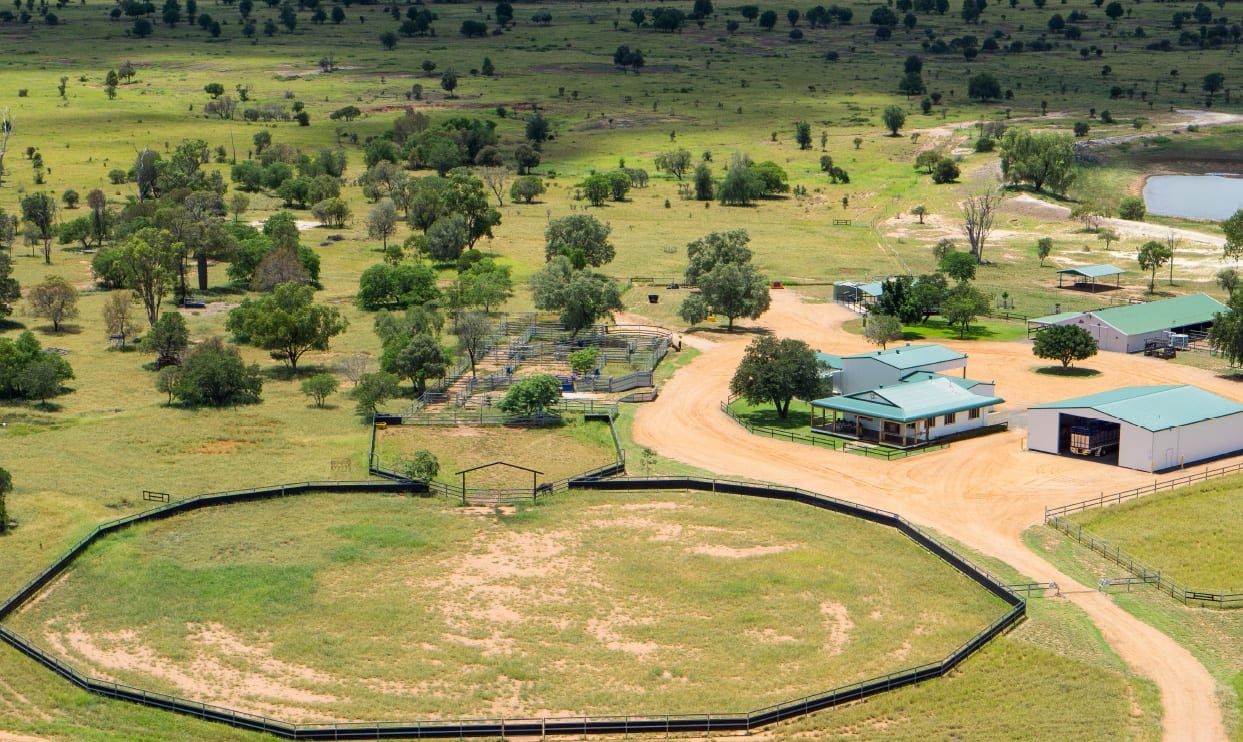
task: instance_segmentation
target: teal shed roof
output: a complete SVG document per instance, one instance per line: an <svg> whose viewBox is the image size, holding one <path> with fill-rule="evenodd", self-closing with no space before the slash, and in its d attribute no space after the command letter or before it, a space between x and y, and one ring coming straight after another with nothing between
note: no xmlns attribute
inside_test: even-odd
<svg viewBox="0 0 1243 742"><path fill-rule="evenodd" d="M1190 385L1172 385L1168 386L1143 386L1125 387L1108 391L1034 406L1030 409L1065 409L1084 408L1093 410L1136 426L1154 432L1236 414L1243 413L1243 404Z"/></svg>
<svg viewBox="0 0 1243 742"><path fill-rule="evenodd" d="M994 383L957 377L926 371L915 371L901 377L899 380L905 383L912 383L937 378L945 379L954 384L968 390L980 385Z"/></svg>
<svg viewBox="0 0 1243 742"><path fill-rule="evenodd" d="M925 380L892 385L844 396L831 397L813 401L813 406L888 420L905 422L1000 404L1004 399L974 394L944 377L938 377Z"/></svg>
<svg viewBox="0 0 1243 742"><path fill-rule="evenodd" d="M1052 315L1036 318L1029 320L1029 324L1047 325L1056 324L1060 324L1078 317L1084 314L1084 312L1078 311L1068 311Z"/></svg>
<svg viewBox="0 0 1243 742"><path fill-rule="evenodd" d="M1089 313L1128 335L1134 335L1211 322L1216 314L1226 312L1228 307L1202 292L1169 299L1097 310Z"/></svg>
<svg viewBox="0 0 1243 742"><path fill-rule="evenodd" d="M840 370L842 367L842 357L839 355L825 353L817 351L815 354L816 360L834 370Z"/></svg>
<svg viewBox="0 0 1243 742"><path fill-rule="evenodd" d="M1108 264L1098 264L1094 265L1089 265L1079 266L1058 270L1056 273L1080 276L1088 278L1097 278L1122 274L1126 272L1115 266Z"/></svg>
<svg viewBox="0 0 1243 742"><path fill-rule="evenodd" d="M968 358L965 354L940 345L928 344L930 345L907 345L890 349L846 356L845 359L864 359L871 358L898 369L913 369L923 366Z"/></svg>

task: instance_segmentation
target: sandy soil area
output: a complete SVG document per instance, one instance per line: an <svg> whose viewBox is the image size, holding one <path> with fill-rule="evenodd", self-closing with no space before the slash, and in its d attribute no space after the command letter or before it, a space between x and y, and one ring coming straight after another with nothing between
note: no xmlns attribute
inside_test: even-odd
<svg viewBox="0 0 1243 742"><path fill-rule="evenodd" d="M714 342L694 341L703 352L665 386L658 400L641 408L633 428L636 441L669 457L727 476L749 477L796 486L894 511L1011 565L1033 580L1055 581L1071 600L1089 615L1110 644L1136 672L1154 681L1161 691L1166 740L1225 740L1221 710L1216 703L1216 681L1190 653L1167 636L1121 609L1106 595L1077 582L1026 548L1021 539L1023 530L1043 520L1043 508L1153 481L1153 475L1090 462L1025 451L1024 410L1026 406L1129 384L1192 383L1233 398L1243 399L1243 388L1205 371L1149 358L1103 353L1086 364L1103 372L1092 378L1050 377L1031 373L1039 364L1026 343L946 342L969 353L968 377L995 381L1012 419L1010 431L900 461L883 462L750 435L721 412L718 405L728 394L728 382L751 336L741 332L735 337L713 335ZM772 309L756 324L782 337L801 338L820 350L837 353L870 350L863 339L841 329L842 322L855 316L837 305L807 303L791 292L775 292Z"/></svg>

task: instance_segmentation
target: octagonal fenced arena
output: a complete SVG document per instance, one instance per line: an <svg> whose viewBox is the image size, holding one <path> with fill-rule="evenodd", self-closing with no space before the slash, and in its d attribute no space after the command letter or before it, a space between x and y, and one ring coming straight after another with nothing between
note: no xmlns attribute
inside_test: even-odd
<svg viewBox="0 0 1243 742"><path fill-rule="evenodd" d="M101 531L0 608L2 638L71 680L97 692L295 738L445 737L532 733L608 733L747 729L940 675L1023 615L1024 603L1001 585L894 516L793 490L708 479L573 481L577 491L501 517L452 506L442 499L381 496L359 492L422 489L417 482L300 485L282 493L323 492L278 500L281 490L238 492L175 503ZM842 689L824 694L827 677ZM206 504L238 503L205 511Z"/></svg>

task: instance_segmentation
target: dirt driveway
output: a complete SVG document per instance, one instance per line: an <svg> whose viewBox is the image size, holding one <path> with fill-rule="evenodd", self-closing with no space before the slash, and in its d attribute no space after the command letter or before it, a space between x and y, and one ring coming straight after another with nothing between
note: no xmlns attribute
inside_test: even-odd
<svg viewBox="0 0 1243 742"><path fill-rule="evenodd" d="M1025 529L1042 521L1044 507L1076 501L1101 493L1152 482L1152 475L1100 464L1025 451L1021 414L1009 431L900 461L883 462L750 435L718 409L749 336L741 333L736 337L716 336L713 343L695 341L703 354L675 375L655 402L640 409L634 428L635 441L668 457L724 475L750 477L799 487L890 510L942 532L979 551L1007 562L1032 580L1055 581L1096 624L1108 642L1136 672L1154 681L1161 691L1166 740L1225 740L1223 716L1216 702L1216 681L1188 651L1160 632L1121 609L1105 595L1080 584L1025 547L1020 536ZM1146 358L1104 352L1086 364L1103 372L1094 378L1047 377L1030 372L1038 364L1026 343L975 342L946 342L969 353L968 377L996 381L998 394L1008 400L1002 411L1017 412L1031 405L1129 384L1193 383L1236 399L1243 399L1243 388L1205 371ZM826 352L847 353L872 349L860 338L841 329L841 323L855 316L837 305L806 303L792 292L774 292L773 307L757 324L781 337L797 337Z"/></svg>

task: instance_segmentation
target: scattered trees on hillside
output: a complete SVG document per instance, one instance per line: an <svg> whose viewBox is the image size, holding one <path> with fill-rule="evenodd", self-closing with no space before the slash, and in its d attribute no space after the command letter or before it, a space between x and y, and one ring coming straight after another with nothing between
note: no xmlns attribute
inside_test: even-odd
<svg viewBox="0 0 1243 742"><path fill-rule="evenodd" d="M531 283L536 308L545 311L558 311L563 325L574 335L615 311L623 309L620 286L611 278L585 268L579 269L564 255L557 254L543 268L532 276Z"/></svg>
<svg viewBox="0 0 1243 742"><path fill-rule="evenodd" d="M44 402L50 397L60 393L63 382L73 378L73 371L66 358L54 353L46 353L32 332L24 331L16 339L0 338L0 399L23 399Z"/></svg>
<svg viewBox="0 0 1243 742"><path fill-rule="evenodd" d="M1064 368L1070 366L1072 362L1089 358L1098 352L1098 343L1087 330L1076 325L1051 325L1039 331L1033 340L1033 355L1043 359L1058 360Z"/></svg>
<svg viewBox="0 0 1243 742"><path fill-rule="evenodd" d="M612 226L586 214L575 214L552 220L545 229L545 256L548 261L559 255L566 256L577 270L588 266L599 267L612 261L615 256L615 248L609 240Z"/></svg>
<svg viewBox="0 0 1243 742"><path fill-rule="evenodd" d="M884 314L868 314L864 320L863 335L865 339L874 344L879 345L882 349L886 348L888 342L900 340L904 337L903 323L898 317Z"/></svg>
<svg viewBox="0 0 1243 742"><path fill-rule="evenodd" d="M1233 215L1222 222L1221 227L1225 235L1225 241L1223 249L1224 257L1233 259L1237 261L1243 254L1243 209L1239 209Z"/></svg>
<svg viewBox="0 0 1243 742"><path fill-rule="evenodd" d="M322 372L314 375L303 381L299 390L306 396L311 398L317 408L324 408L326 399L338 390L339 383L336 377L332 373Z"/></svg>
<svg viewBox="0 0 1243 742"><path fill-rule="evenodd" d="M1051 253L1054 243L1053 238L1045 237L1038 240L1036 244L1036 253L1041 265L1039 266L1044 267L1044 263Z"/></svg>
<svg viewBox="0 0 1243 742"><path fill-rule="evenodd" d="M349 395L356 403L356 413L365 420L369 420L382 404L400 394L400 379L392 373L382 371L361 374Z"/></svg>
<svg viewBox="0 0 1243 742"><path fill-rule="evenodd" d="M13 484L11 475L6 468L0 467L0 536L7 532L10 523L7 508L7 496L13 489Z"/></svg>
<svg viewBox="0 0 1243 742"><path fill-rule="evenodd" d="M748 246L749 236L745 230L735 230L728 232L713 232L687 245L688 265L685 275L685 283L699 288L700 292L685 299L679 308L679 314L687 323L696 324L717 313L728 319L728 329L732 331L734 320L741 317L756 319L768 309L771 302L768 279L751 263L752 253Z"/></svg>
<svg viewBox="0 0 1243 742"><path fill-rule="evenodd" d="M1208 336L1210 346L1224 357L1231 366L1243 365L1243 292L1233 292L1227 302L1228 311L1216 314Z"/></svg>
<svg viewBox="0 0 1243 742"><path fill-rule="evenodd" d="M990 73L982 72L970 78L968 85L968 94L970 98L984 102L1002 98L1001 86L997 78Z"/></svg>
<svg viewBox="0 0 1243 742"><path fill-rule="evenodd" d="M13 306L22 296L20 284L16 279L12 277L13 263L8 253L0 251L0 320L12 314ZM4 215L0 212L0 219L5 219Z"/></svg>
<svg viewBox="0 0 1243 742"><path fill-rule="evenodd" d="M1024 129L1010 128L1003 136L1000 143L1000 160L1003 176L1012 184L1029 183L1037 192L1047 187L1056 192L1064 193L1074 179L1075 159L1071 137L1052 133L1033 133Z"/></svg>
<svg viewBox="0 0 1243 742"><path fill-rule="evenodd" d="M436 273L430 266L412 263L402 263L398 265L378 264L365 269L359 278L359 289L355 298L356 306L369 311L384 308L402 308L424 304L441 296L436 284Z"/></svg>
<svg viewBox="0 0 1243 742"><path fill-rule="evenodd" d="M886 127L890 132L892 136L897 137L899 131L906 121L906 115L904 110L900 107L896 105L890 105L883 110L882 115L882 119Z"/></svg>
<svg viewBox="0 0 1243 742"><path fill-rule="evenodd" d="M941 314L950 326L958 328L960 338L965 337L975 319L989 311L991 304L991 298L986 294L968 283L963 282L947 290L941 304Z"/></svg>
<svg viewBox="0 0 1243 742"><path fill-rule="evenodd" d="M53 325L53 332L60 332L62 323L78 316L77 304L78 292L63 276L50 275L45 277L43 282L32 287L27 294L27 302L33 316L50 320Z"/></svg>
<svg viewBox="0 0 1243 742"><path fill-rule="evenodd" d="M230 405L256 403L260 400L263 383L262 374L257 364L246 365L236 347L228 344L218 337L210 337L195 346L186 355L180 367L166 367L157 380L172 396L188 407L221 407Z"/></svg>
<svg viewBox="0 0 1243 742"><path fill-rule="evenodd" d="M523 175L514 180L510 188L510 195L511 201L532 204L536 198L545 192L545 186L540 178L528 175Z"/></svg>
<svg viewBox="0 0 1243 742"><path fill-rule="evenodd" d="M971 248L971 253L980 262L984 262L984 252L987 240L993 229L997 211L1003 199L1003 194L995 190L986 190L969 196L961 204L963 220L962 230Z"/></svg>
<svg viewBox="0 0 1243 742"><path fill-rule="evenodd" d="M1118 213L1120 218L1132 221L1143 221L1146 215L1146 207L1144 201L1139 196L1125 196L1120 200Z"/></svg>
<svg viewBox="0 0 1243 742"><path fill-rule="evenodd" d="M239 341L271 351L272 357L287 363L292 371L296 372L299 359L308 350L327 350L331 338L342 333L348 326L348 322L336 307L313 304L313 288L293 283L277 285L272 293L255 299L248 298L230 312L225 328Z"/></svg>
<svg viewBox="0 0 1243 742"><path fill-rule="evenodd" d="M793 339L779 339L769 336L761 336L754 339L748 346L741 361L730 382L730 392L753 404L772 403L780 419L787 419L792 399L813 400L825 391L815 353L804 341Z"/></svg>
<svg viewBox="0 0 1243 742"><path fill-rule="evenodd" d="M1155 272L1173 258L1173 252L1168 244L1154 240L1145 243L1138 249L1137 260L1142 271L1150 271L1149 292L1155 291Z"/></svg>

